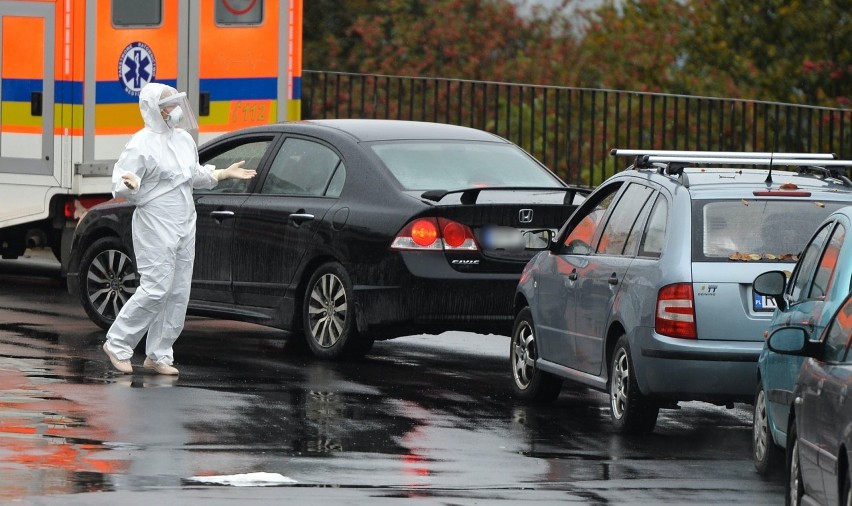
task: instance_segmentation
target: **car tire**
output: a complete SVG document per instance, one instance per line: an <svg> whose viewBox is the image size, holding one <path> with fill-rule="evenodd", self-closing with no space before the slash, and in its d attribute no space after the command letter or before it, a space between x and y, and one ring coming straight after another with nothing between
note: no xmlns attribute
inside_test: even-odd
<svg viewBox="0 0 852 506"><path fill-rule="evenodd" d="M615 347L609 377L610 410L613 424L619 433L630 434L646 434L652 432L656 424L659 411L659 407L651 399L640 392L635 375L635 370L631 355L630 347L626 336L620 336Z"/></svg>
<svg viewBox="0 0 852 506"><path fill-rule="evenodd" d="M514 393L519 398L526 401L543 404L553 402L558 396L562 386L562 379L541 370L536 366L536 360L538 356L535 328L529 307L524 307L518 314L514 323L510 345L510 364L512 371Z"/></svg>
<svg viewBox="0 0 852 506"><path fill-rule="evenodd" d="M93 242L84 252L81 258L79 273L79 295L83 308L91 320L104 330L108 330L119 312L139 286L139 279L134 258L117 237L104 237Z"/></svg>
<svg viewBox="0 0 852 506"><path fill-rule="evenodd" d="M359 334L356 327L354 297L350 279L344 268L338 263L331 262L321 265L311 276L306 288L302 308L302 319L304 330L304 338L309 348L314 355L320 358L333 360L347 358L360 358L372 348L373 339Z"/></svg>
<svg viewBox="0 0 852 506"><path fill-rule="evenodd" d="M800 506L804 494L804 488L800 466L799 449L797 437L797 432L795 420L792 420L787 434L786 473L787 477L785 489L785 504L788 506Z"/></svg>
<svg viewBox="0 0 852 506"><path fill-rule="evenodd" d="M762 384L762 380L758 380L757 388L755 396L752 437L752 453L754 466L760 475L766 476L775 472L783 461L784 455L781 450L775 443L771 432L770 423L765 391Z"/></svg>

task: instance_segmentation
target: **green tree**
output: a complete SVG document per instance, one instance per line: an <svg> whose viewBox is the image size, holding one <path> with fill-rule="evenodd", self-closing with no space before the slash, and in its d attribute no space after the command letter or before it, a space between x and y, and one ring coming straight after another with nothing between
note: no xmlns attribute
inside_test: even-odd
<svg viewBox="0 0 852 506"><path fill-rule="evenodd" d="M341 70L336 59L332 54L331 47L338 51L342 50L348 52L356 41L347 38L346 33L351 27L357 17L372 12L370 0L311 0L304 2L303 15L303 68L311 70L328 70L332 68Z"/></svg>
<svg viewBox="0 0 852 506"><path fill-rule="evenodd" d="M571 84L576 73L573 58L576 47L568 17L558 15L559 9L532 8L529 16L520 16L516 5L506 0L389 0L374 4L358 13L344 36L328 39L330 59L325 69L412 76L425 76L511 82Z"/></svg>
<svg viewBox="0 0 852 506"><path fill-rule="evenodd" d="M702 83L722 79L731 84L738 97L829 106L837 105L848 106L852 97L852 2L845 0L765 0L757 3L752 0L691 0L698 14L686 38L688 51L684 70Z"/></svg>
<svg viewBox="0 0 852 506"><path fill-rule="evenodd" d="M685 53L682 34L692 18L690 6L686 3L654 0L609 0L595 8L580 12L584 21L580 46L580 86L637 91L680 93L687 92L686 85L680 78L680 69Z"/></svg>

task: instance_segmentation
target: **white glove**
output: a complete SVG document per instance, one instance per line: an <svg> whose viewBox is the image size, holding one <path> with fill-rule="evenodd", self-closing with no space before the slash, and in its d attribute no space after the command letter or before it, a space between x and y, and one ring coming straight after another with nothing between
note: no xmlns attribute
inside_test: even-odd
<svg viewBox="0 0 852 506"><path fill-rule="evenodd" d="M245 169L241 167L245 164L245 161L239 161L231 165L225 169L217 169L213 171L213 177L219 181L227 179L248 179L252 178L256 175L256 171L252 169Z"/></svg>
<svg viewBox="0 0 852 506"><path fill-rule="evenodd" d="M134 174L129 172L125 172L121 177L122 181L127 188L134 191L138 189L140 184L139 178Z"/></svg>

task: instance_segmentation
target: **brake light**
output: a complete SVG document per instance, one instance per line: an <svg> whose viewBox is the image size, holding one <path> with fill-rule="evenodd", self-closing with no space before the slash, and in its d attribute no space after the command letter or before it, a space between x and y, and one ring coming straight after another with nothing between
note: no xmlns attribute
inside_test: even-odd
<svg viewBox="0 0 852 506"><path fill-rule="evenodd" d="M466 238L464 227L460 224L455 222L450 222L443 227L442 231L445 243L447 245L451 247L458 247L462 245Z"/></svg>
<svg viewBox="0 0 852 506"><path fill-rule="evenodd" d="M444 247L448 250L456 250L477 251L478 249L472 230L467 226L454 221L438 217L438 221L444 241Z"/></svg>
<svg viewBox="0 0 852 506"><path fill-rule="evenodd" d="M753 195L758 196L781 197L810 197L812 192L806 191L790 191L778 190L774 191L768 190L770 191L753 191Z"/></svg>
<svg viewBox="0 0 852 506"><path fill-rule="evenodd" d="M427 247L435 243L438 238L438 230L436 224L431 220L424 219L416 221L412 224L410 234L412 241L416 244L423 247Z"/></svg>
<svg viewBox="0 0 852 506"><path fill-rule="evenodd" d="M442 218L420 218L411 222L404 227L392 242L391 249L404 250L452 250L477 251L478 247L471 229L465 225L454 221Z"/></svg>
<svg viewBox="0 0 852 506"><path fill-rule="evenodd" d="M694 299L691 283L679 283L662 287L658 294L655 324L655 330L659 334L677 338L696 339L697 335L695 322Z"/></svg>

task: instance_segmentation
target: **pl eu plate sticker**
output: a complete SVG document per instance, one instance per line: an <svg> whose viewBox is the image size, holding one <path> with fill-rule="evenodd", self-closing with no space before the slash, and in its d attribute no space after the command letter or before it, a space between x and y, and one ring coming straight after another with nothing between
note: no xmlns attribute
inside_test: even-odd
<svg viewBox="0 0 852 506"><path fill-rule="evenodd" d="M128 45L123 51L119 59L118 66L119 81L124 87L125 92L132 96L138 96L142 88L148 83L154 80L156 75L156 62L153 52L149 46L142 42L136 41Z"/></svg>

